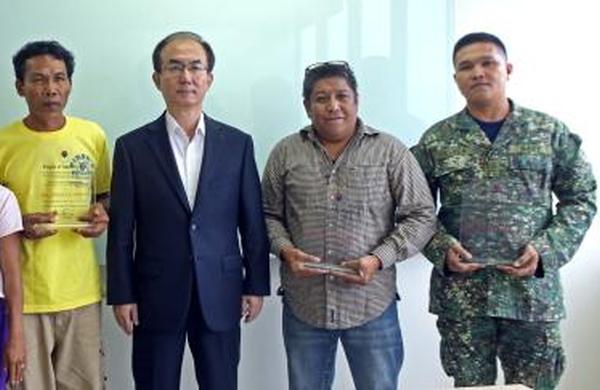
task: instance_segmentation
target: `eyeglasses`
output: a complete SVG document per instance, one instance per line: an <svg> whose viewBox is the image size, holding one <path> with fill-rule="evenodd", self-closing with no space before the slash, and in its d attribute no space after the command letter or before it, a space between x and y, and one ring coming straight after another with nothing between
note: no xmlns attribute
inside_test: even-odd
<svg viewBox="0 0 600 390"><path fill-rule="evenodd" d="M317 62L310 65L305 68L305 76L310 73L317 70L322 68L333 67L340 67L344 70L348 72L350 71L350 67L348 63L346 61L338 60L335 60L331 61Z"/></svg>
<svg viewBox="0 0 600 390"><path fill-rule="evenodd" d="M191 75L196 75L208 69L206 65L199 61L193 61L188 63L178 62L171 62L164 66L164 70L167 74L172 75L180 75L184 73L186 69Z"/></svg>

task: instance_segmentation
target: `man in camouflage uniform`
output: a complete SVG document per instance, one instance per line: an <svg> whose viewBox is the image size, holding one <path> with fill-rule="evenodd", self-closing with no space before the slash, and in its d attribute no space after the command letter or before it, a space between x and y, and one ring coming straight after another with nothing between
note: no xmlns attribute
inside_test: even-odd
<svg viewBox="0 0 600 390"><path fill-rule="evenodd" d="M505 86L513 67L507 60L505 47L497 37L486 33L473 33L465 36L456 43L453 55L456 84L468 103L464 110L432 126L412 150L424 171L434 196L439 193L440 204L438 231L423 252L434 265L431 280L430 312L438 315L437 325L441 336L441 359L445 372L454 378L455 386L492 385L496 378L496 356L500 359L507 383L521 383L536 389L554 389L564 369L564 354L560 339L559 322L565 315L559 269L572 258L595 214L595 179L581 149L581 140L559 121L545 114L520 107L507 97ZM554 213L552 193L559 201Z"/></svg>

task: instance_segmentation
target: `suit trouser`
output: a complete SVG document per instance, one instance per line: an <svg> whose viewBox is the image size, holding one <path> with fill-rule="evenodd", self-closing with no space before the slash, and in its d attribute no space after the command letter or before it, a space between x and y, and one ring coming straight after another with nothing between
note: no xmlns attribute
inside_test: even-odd
<svg viewBox="0 0 600 390"><path fill-rule="evenodd" d="M200 390L237 390L237 371L240 355L240 330L239 323L230 330L222 332L216 332L209 329L201 313L200 305L194 287L194 292L187 319L186 328L178 331L155 331L144 329L143 324L134 329L132 364L136 390L175 390L180 388L181 368L186 337L193 357L196 379Z"/></svg>

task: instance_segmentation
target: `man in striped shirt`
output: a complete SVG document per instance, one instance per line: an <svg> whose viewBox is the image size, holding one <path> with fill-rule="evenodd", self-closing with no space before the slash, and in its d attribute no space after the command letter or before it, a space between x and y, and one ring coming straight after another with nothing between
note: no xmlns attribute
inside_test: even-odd
<svg viewBox="0 0 600 390"><path fill-rule="evenodd" d="M408 149L394 137L367 126L357 117L358 98L356 78L347 63L339 61L312 64L306 69L303 90L305 108L312 124L281 140L270 154L263 178L264 205L272 252L281 258L281 272L283 299L283 333L288 362L289 389L330 389L334 376L335 356L338 340L342 342L357 389L397 389L398 376L403 358L403 346L396 305L396 274L394 264L418 252L434 233L435 217L434 208L429 189L419 166Z"/></svg>

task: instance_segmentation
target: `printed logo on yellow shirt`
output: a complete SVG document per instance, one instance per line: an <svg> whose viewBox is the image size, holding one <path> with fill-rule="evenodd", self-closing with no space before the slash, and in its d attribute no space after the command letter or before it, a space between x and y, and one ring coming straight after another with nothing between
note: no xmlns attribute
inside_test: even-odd
<svg viewBox="0 0 600 390"><path fill-rule="evenodd" d="M84 177L88 177L93 174L94 170L94 163L92 159L87 155L82 153L76 155L71 159L69 163L69 167L72 171L72 176Z"/></svg>

